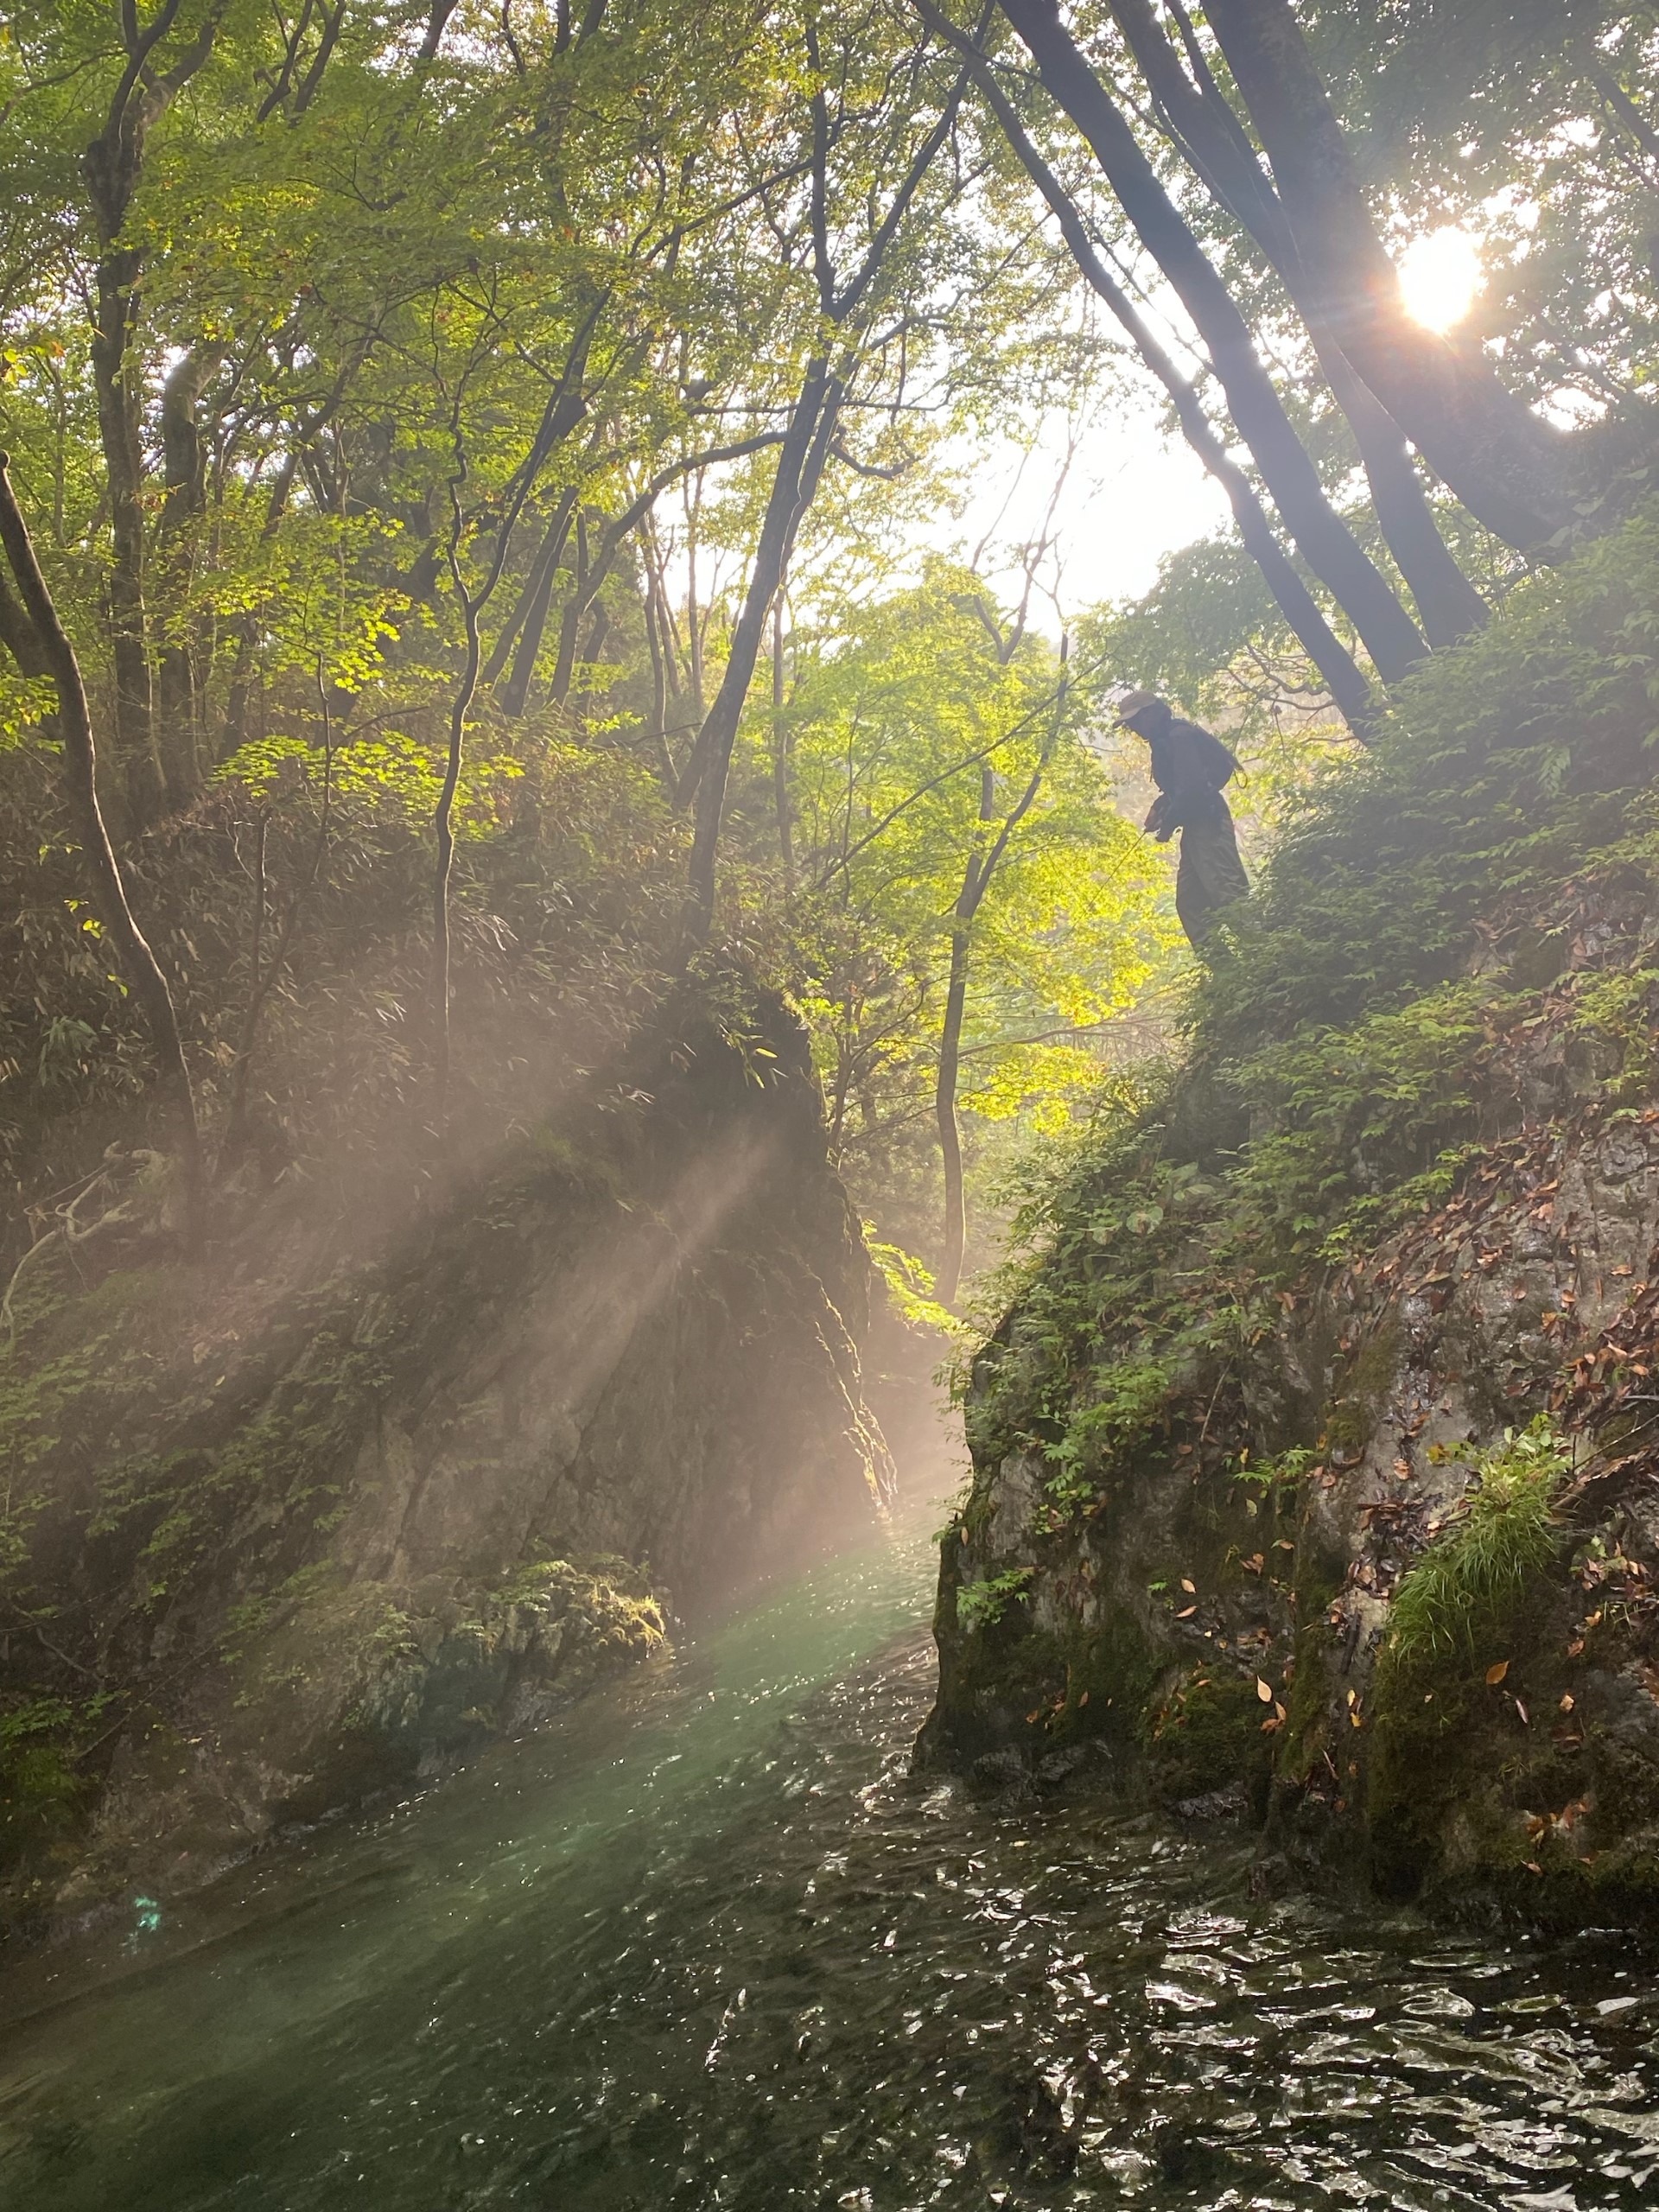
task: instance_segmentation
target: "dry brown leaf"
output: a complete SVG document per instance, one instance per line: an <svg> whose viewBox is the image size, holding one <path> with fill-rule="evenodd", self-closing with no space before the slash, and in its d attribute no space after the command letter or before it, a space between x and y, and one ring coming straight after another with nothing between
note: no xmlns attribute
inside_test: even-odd
<svg viewBox="0 0 1659 2212"><path fill-rule="evenodd" d="M1270 1705L1274 1700L1274 1692L1268 1682L1258 1675L1255 1683L1256 1692L1259 1700Z"/></svg>
<svg viewBox="0 0 1659 2212"><path fill-rule="evenodd" d="M1495 1686L1502 1683L1507 1675L1510 1662L1506 1660L1497 1663L1486 1670L1485 1680L1488 1684Z"/></svg>

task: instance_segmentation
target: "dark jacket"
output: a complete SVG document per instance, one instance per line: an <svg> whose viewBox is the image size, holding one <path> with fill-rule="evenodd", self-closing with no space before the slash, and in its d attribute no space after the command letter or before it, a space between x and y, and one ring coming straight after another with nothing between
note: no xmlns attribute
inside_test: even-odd
<svg viewBox="0 0 1659 2212"><path fill-rule="evenodd" d="M1151 773L1160 794L1147 823L1161 842L1189 822L1228 810L1220 793L1240 766L1235 756L1221 741L1193 721L1168 714L1166 709L1160 715L1150 712L1135 719L1149 747Z"/></svg>

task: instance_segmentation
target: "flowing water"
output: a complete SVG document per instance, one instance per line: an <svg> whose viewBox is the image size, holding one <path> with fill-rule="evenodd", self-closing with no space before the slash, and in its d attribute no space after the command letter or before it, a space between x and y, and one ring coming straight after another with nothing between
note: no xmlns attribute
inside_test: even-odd
<svg viewBox="0 0 1659 2212"><path fill-rule="evenodd" d="M766 1601L682 1657L378 1821L326 1830L175 1907L136 1898L126 1933L13 1968L0 2035L0 2202L6 2212L444 2211L964 2207L1459 2208L1568 2212L1659 2202L1659 1993L1649 1968L1607 1934L1554 1947L1436 1933L1408 1916L1249 1898L1246 1839L1198 1840L1097 1803L1010 1814L906 1774L906 1751L931 1695L927 1546L914 1535L842 1561Z"/></svg>

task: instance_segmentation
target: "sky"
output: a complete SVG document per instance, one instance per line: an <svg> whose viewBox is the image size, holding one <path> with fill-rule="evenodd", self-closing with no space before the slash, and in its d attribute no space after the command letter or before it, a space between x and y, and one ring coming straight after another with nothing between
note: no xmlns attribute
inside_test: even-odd
<svg viewBox="0 0 1659 2212"><path fill-rule="evenodd" d="M1043 597L1033 602L1033 620L1039 628L1055 635L1090 607L1142 596L1156 581L1160 563L1169 553L1224 526L1230 514L1224 496L1179 435L1166 438L1149 397L1144 407L1103 416L1083 435L1052 513L1053 554L1041 570ZM941 518L937 528L941 547L960 545L970 553L988 536L994 541L986 565L1014 583L1012 565L995 557L997 548L1015 546L1042 533L1065 456L1067 426L1058 418L1049 421L1028 456L1011 447L983 457L971 478L967 505L959 518Z"/></svg>
<svg viewBox="0 0 1659 2212"><path fill-rule="evenodd" d="M1090 607L1141 597L1153 587L1165 556L1229 524L1226 498L1179 434L1167 434L1161 392L1132 384L1116 390L1081 438L1052 512L1053 554L1042 572L1047 592L1032 607L1034 625L1053 636ZM1018 570L996 550L1014 548L1043 532L1065 455L1068 426L1057 416L1045 423L1029 454L1012 444L988 454L952 453L969 487L961 515L940 517L931 537L941 550L973 553L987 537L993 542L983 569L1018 593ZM1431 329L1449 330L1467 315L1483 280L1479 243L1466 232L1446 227L1416 238L1399 258L1408 311ZM1168 325L1168 338L1191 369L1199 362L1162 286L1151 288Z"/></svg>

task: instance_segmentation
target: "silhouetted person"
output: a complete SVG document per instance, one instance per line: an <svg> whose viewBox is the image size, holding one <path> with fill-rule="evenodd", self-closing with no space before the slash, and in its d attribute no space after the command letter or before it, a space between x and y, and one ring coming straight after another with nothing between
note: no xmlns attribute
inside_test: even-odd
<svg viewBox="0 0 1659 2212"><path fill-rule="evenodd" d="M1176 891L1177 913L1191 944L1200 950L1224 910L1249 893L1249 880L1238 852L1233 817L1222 791L1240 765L1230 749L1211 734L1192 721L1173 715L1168 703L1148 691L1135 690L1120 701L1117 720L1148 742L1151 772L1159 793L1144 825L1160 844L1179 830L1182 836Z"/></svg>

